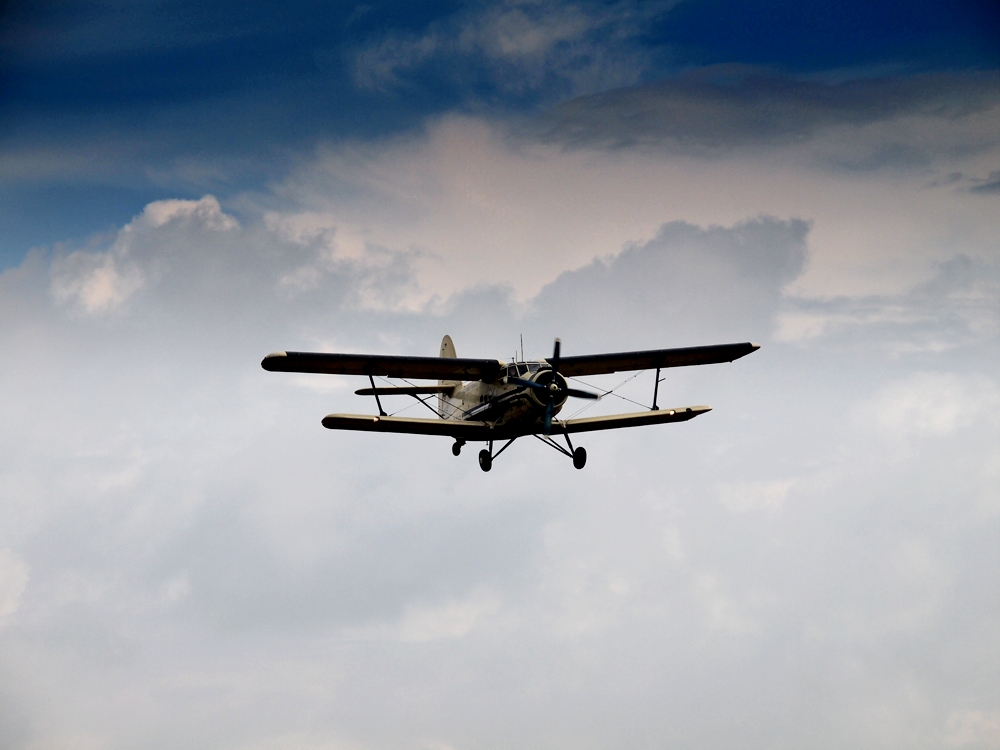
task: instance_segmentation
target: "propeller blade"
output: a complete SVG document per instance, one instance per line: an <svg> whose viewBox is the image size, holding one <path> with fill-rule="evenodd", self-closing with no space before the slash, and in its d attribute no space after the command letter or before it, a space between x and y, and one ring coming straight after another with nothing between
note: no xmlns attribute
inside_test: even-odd
<svg viewBox="0 0 1000 750"><path fill-rule="evenodd" d="M538 390L548 390L548 385L540 384L534 381L520 378L508 377L506 381L510 384L532 388Z"/></svg>
<svg viewBox="0 0 1000 750"><path fill-rule="evenodd" d="M560 339L556 337L554 345L554 351L553 356L550 362L554 373L558 373L560 361L561 343Z"/></svg>
<svg viewBox="0 0 1000 750"><path fill-rule="evenodd" d="M547 402L544 419L544 435L550 435L553 416L553 403L551 399Z"/></svg>
<svg viewBox="0 0 1000 750"><path fill-rule="evenodd" d="M572 397L597 400L601 398L600 395L592 392L575 389L564 389L566 394Z"/></svg>

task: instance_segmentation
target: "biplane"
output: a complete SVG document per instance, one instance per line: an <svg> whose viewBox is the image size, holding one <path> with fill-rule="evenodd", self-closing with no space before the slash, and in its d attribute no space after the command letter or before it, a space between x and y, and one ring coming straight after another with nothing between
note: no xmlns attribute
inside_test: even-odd
<svg viewBox="0 0 1000 750"><path fill-rule="evenodd" d="M495 459L519 437L534 436L570 458L577 469L582 469L588 460L585 448L573 445L569 435L584 432L686 421L712 410L704 405L661 409L657 403L661 369L731 362L760 348L756 343L745 343L562 357L560 339L556 339L552 358L531 361L465 358L458 358L452 338L446 335L441 342L440 357L429 357L293 352L277 352L266 356L260 365L267 371L367 376L371 387L356 390L357 395L373 396L379 413L375 415L329 414L321 422L328 429L446 436L453 439L452 454L458 457L467 441L488 443L478 456L481 469L489 472ZM556 418L569 398L596 400L607 394L571 387L567 378L656 369L652 407L648 411L562 420ZM382 397L407 396L415 398L435 413L433 418L389 416L382 407ZM402 379L407 385L375 386L375 377ZM437 380L437 384L413 385L408 380ZM554 434L565 436L566 449L553 439ZM505 444L494 452L496 441Z"/></svg>

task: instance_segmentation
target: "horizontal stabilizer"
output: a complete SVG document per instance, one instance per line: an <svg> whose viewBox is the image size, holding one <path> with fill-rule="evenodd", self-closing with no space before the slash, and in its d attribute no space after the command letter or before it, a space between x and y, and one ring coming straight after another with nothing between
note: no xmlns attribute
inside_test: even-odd
<svg viewBox="0 0 1000 750"><path fill-rule="evenodd" d="M433 385L429 386L412 386L363 388L355 391L355 395L367 396L382 395L420 395L443 394L451 395L454 391L456 385Z"/></svg>

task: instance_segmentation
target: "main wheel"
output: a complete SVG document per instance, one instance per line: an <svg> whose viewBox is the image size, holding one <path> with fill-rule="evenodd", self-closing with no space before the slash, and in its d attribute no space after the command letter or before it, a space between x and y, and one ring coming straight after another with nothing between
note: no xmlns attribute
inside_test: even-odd
<svg viewBox="0 0 1000 750"><path fill-rule="evenodd" d="M485 472L491 471L492 463L492 457L489 450L484 449L479 452L479 462L481 469Z"/></svg>
<svg viewBox="0 0 1000 750"><path fill-rule="evenodd" d="M587 458L586 450L582 447L577 447L573 454L573 464L576 469L581 469L585 466Z"/></svg>
<svg viewBox="0 0 1000 750"><path fill-rule="evenodd" d="M456 441L452 446L451 450L454 456L459 456L462 448L462 443Z"/></svg>

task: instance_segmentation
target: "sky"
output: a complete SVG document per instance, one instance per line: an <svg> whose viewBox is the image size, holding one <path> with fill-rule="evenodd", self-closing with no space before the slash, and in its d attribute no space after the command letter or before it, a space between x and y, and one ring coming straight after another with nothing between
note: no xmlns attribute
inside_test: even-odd
<svg viewBox="0 0 1000 750"><path fill-rule="evenodd" d="M305 750L523 748L1000 748L1000 55L1000 11L990 2L661 2L195 3L182 0L10 2L0 14L0 563L0 746L7 748ZM464 357L548 356L558 335L565 355L755 340L762 349L732 364L669 370L659 388L660 406L712 405L713 411L687 423L587 434L585 470L532 439L518 440L483 474L471 445L456 459L446 438L327 432L323 415L372 411L353 378L264 372L258 362L276 349L434 356L445 333ZM619 390L596 403L570 401L562 417L647 409L652 401L653 372L588 378L590 387ZM417 417L419 405L403 400L389 410Z"/></svg>

